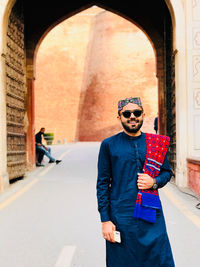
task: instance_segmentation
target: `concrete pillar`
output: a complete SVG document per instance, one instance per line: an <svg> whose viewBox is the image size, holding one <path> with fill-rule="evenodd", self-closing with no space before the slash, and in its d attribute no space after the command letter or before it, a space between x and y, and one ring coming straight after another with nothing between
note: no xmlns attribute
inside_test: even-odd
<svg viewBox="0 0 200 267"><path fill-rule="evenodd" d="M188 157L192 157L199 158L200 162L200 140L199 136L200 130L200 1L193 1L186 0L186 22L187 38L186 47L187 69L188 76L187 79L187 87L188 109L188 140L189 142Z"/></svg>
<svg viewBox="0 0 200 267"><path fill-rule="evenodd" d="M187 87L188 109L188 145L188 183L190 187L198 194L200 194L200 140L199 136L200 130L200 1L193 1L185 0L186 14L186 26L187 36L186 47L187 69L188 74L187 79Z"/></svg>
<svg viewBox="0 0 200 267"><path fill-rule="evenodd" d="M186 161L188 153L188 119L187 115L188 111L187 92L187 71L186 67L187 63L186 56L186 36L185 13L183 5L183 1L179 0L165 0L169 8L172 17L173 29L173 38L174 42L173 47L173 51L177 50L177 53L175 57L175 72L176 94L176 164L176 182L178 186L183 187L187 187L187 161Z"/></svg>

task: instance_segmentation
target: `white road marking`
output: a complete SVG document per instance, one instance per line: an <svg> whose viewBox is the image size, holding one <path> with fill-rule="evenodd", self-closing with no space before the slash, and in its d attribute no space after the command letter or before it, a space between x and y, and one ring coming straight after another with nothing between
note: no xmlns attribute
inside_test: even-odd
<svg viewBox="0 0 200 267"><path fill-rule="evenodd" d="M45 167L45 171L44 169L42 172L40 172L39 176L43 176L53 168L56 164L57 163L51 163L51 165L46 168ZM71 152L71 150L67 150L69 151L66 151L62 154L61 155L59 158L59 160L63 159L65 156L66 155L70 152Z"/></svg>
<svg viewBox="0 0 200 267"><path fill-rule="evenodd" d="M76 249L76 246L64 246L61 252L55 265L55 267L70 267L71 262Z"/></svg>

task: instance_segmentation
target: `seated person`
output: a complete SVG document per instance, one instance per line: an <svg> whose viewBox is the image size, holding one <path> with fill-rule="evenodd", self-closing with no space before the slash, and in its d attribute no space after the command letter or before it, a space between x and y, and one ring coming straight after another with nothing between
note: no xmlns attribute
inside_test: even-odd
<svg viewBox="0 0 200 267"><path fill-rule="evenodd" d="M158 117L155 117L154 122L154 129L157 135L158 129Z"/></svg>
<svg viewBox="0 0 200 267"><path fill-rule="evenodd" d="M52 157L51 153L51 149L42 144L42 135L44 134L45 130L45 128L41 128L39 132L35 135L36 148L36 152L39 152L39 156L42 151L44 156L45 154L49 159L49 163L53 163L55 162L57 164L61 162L61 160L56 160L56 159ZM38 164L41 164L41 161L40 163L38 159ZM40 166L42 165L37 165L36 163L36 166ZM43 156L42 157L43 159Z"/></svg>
<svg viewBox="0 0 200 267"><path fill-rule="evenodd" d="M44 151L37 149L37 145L36 148L36 166L41 167L45 166L42 164L42 162L44 155Z"/></svg>

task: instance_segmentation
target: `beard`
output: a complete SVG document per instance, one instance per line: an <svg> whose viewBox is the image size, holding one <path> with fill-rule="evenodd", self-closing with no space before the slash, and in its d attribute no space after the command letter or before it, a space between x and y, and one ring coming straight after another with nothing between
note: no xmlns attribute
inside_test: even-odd
<svg viewBox="0 0 200 267"><path fill-rule="evenodd" d="M143 124L143 120L137 121L139 120L130 120L125 123L121 121L121 123L123 127L127 132L132 133L137 133L139 131ZM128 124L129 121L134 121L138 123L136 127L132 128L131 125Z"/></svg>

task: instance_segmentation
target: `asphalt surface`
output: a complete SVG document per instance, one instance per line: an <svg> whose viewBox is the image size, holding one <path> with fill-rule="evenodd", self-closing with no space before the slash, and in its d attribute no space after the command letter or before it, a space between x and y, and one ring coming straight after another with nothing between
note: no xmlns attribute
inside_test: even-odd
<svg viewBox="0 0 200 267"><path fill-rule="evenodd" d="M86 143L80 143L52 146L52 153L57 159L62 157L62 161L59 165L53 164L49 164L46 157L44 163L46 167L38 167L35 171L27 173L24 179L12 184L6 192L0 194L0 267L70 267L74 266L81 267L105 267L105 246L104 241L101 236L101 226L97 210L96 191L97 161L98 152L100 143L96 142ZM164 189L160 190L160 195L162 202L167 225L168 233L177 267L200 267L199 257L200 239L200 210L195 207L199 202L194 196L188 194L193 194L189 189L183 194L173 183L169 183Z"/></svg>

